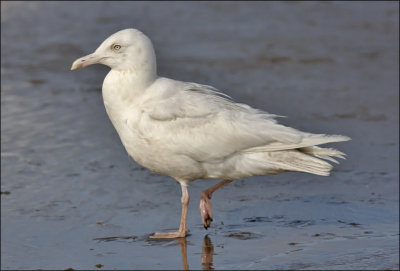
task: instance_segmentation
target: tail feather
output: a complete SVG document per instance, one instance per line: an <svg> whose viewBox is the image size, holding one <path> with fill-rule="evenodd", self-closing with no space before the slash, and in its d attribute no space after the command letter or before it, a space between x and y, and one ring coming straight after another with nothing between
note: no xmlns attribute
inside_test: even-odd
<svg viewBox="0 0 400 271"><path fill-rule="evenodd" d="M313 174L325 176L329 176L332 168L332 165L327 162L312 156L304 153L297 150L286 150L288 151L276 152L270 152L270 158L269 163L274 164L274 165L287 171L296 171L305 172Z"/></svg>
<svg viewBox="0 0 400 271"><path fill-rule="evenodd" d="M252 157L251 161L252 161L251 165L247 164L245 166L252 169L245 172L253 172L253 175L262 175L266 172L278 173L284 171L295 171L304 172L324 176L329 176L333 166L325 160L336 163L339 163L335 158L345 159L345 155L344 153L332 148L325 148L317 147L317 145L334 142L347 141L351 139L345 136L337 135L309 134L304 132L304 136L301 142L297 143L284 143L280 142L272 143L267 145L250 148L242 151L245 157ZM254 163L254 161L259 161L259 163Z"/></svg>
<svg viewBox="0 0 400 271"><path fill-rule="evenodd" d="M315 146L311 146L309 147L299 148L298 150L302 152L303 153L317 157L323 159L328 160L337 164L339 164L339 162L335 159L330 156L336 157L341 159L345 159L346 154L335 149L331 148L322 148Z"/></svg>
<svg viewBox="0 0 400 271"><path fill-rule="evenodd" d="M278 151L294 149L298 149L312 146L335 142L347 141L351 139L348 136L336 135L312 134L305 133L303 140L299 143L280 143L282 142L272 143L267 145L250 148L242 151L243 152L261 152Z"/></svg>

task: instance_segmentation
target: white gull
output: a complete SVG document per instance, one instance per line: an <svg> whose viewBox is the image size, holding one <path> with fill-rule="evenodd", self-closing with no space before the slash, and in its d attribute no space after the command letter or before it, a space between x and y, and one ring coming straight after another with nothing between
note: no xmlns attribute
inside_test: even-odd
<svg viewBox="0 0 400 271"><path fill-rule="evenodd" d="M332 166L323 159L338 163L333 157L344 158L344 153L331 148L320 148L315 145L333 142L348 141L349 137L337 135L311 134L278 124L273 115L253 108L247 105L233 102L229 97L211 86L159 77L156 70L156 56L150 39L137 29L124 29L110 36L91 54L78 59L72 65L71 70L85 67L94 64L103 64L111 68L103 83L102 91L104 103L107 113L128 153L139 164L155 172L172 177L180 183L182 191L182 212L179 230L175 232L155 233L151 238L169 238L184 237L188 231L186 224L187 209L189 202L188 183L197 179L222 179L221 182L201 193L200 210L203 223L205 228L209 227L213 218L210 201L213 191L237 179L253 176L273 174L291 171L296 171L328 176Z"/></svg>

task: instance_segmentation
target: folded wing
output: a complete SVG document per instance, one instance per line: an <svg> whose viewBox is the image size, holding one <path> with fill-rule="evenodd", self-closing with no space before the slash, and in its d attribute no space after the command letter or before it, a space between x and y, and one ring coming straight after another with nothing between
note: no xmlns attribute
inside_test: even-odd
<svg viewBox="0 0 400 271"><path fill-rule="evenodd" d="M153 141L177 154L185 155L199 162L208 161L216 161L226 159L238 153L266 152L297 149L301 149L305 152L319 152L311 146L332 142L349 140L348 136L331 136L305 133L295 129L278 124L274 118L278 116L255 109L243 104L235 103L227 96L219 92L214 87L192 83L184 83L164 78L160 78L149 90L149 98L144 100L141 106L143 110L143 120L138 127L148 140ZM320 158L326 158L327 154L319 150Z"/></svg>

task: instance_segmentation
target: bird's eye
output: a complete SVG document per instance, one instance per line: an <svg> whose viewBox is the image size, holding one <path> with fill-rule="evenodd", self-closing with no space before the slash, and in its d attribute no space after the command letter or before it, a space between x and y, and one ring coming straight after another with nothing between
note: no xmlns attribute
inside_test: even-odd
<svg viewBox="0 0 400 271"><path fill-rule="evenodd" d="M121 49L121 45L116 44L112 46L112 49L115 51L117 51Z"/></svg>

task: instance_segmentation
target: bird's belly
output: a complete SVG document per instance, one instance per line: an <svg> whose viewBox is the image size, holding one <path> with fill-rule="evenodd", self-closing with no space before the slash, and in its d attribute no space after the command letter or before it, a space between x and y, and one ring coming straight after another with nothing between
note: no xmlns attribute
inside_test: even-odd
<svg viewBox="0 0 400 271"><path fill-rule="evenodd" d="M184 155L174 153L174 152L152 140L147 135L140 131L138 127L141 117L139 110L126 112L120 110L116 111L111 108L106 106L107 113L116 130L120 137L121 141L129 155L139 164L146 168L158 173L180 179L188 181L204 177L204 170L201 164Z"/></svg>
<svg viewBox="0 0 400 271"><path fill-rule="evenodd" d="M204 177L203 167L199 163L184 155L180 155L172 152L168 149L157 145L137 134L136 136L121 136L121 140L129 155L140 165L157 173L188 181Z"/></svg>

